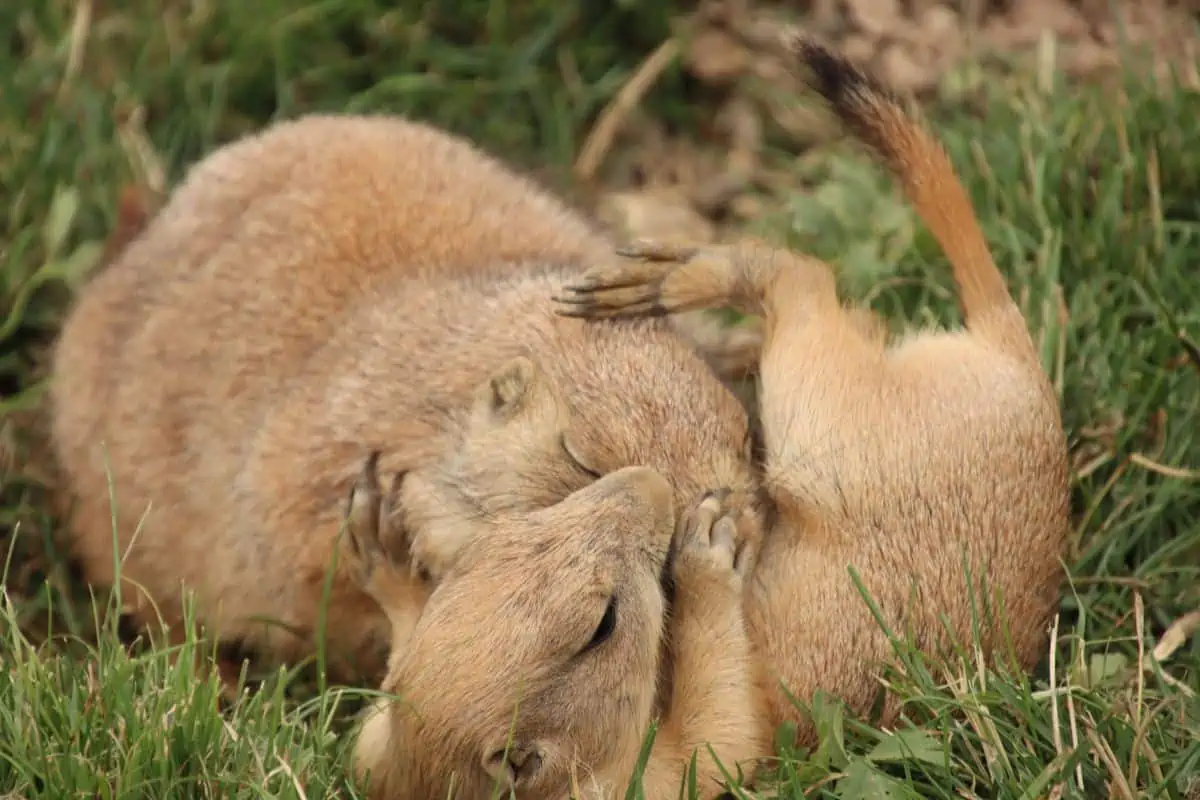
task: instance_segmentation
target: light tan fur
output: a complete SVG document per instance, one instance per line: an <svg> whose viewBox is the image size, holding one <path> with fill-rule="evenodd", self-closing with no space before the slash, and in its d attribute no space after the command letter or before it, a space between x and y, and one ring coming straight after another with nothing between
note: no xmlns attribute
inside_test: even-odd
<svg viewBox="0 0 1200 800"><path fill-rule="evenodd" d="M880 688L874 676L894 652L848 573L853 566L894 634L912 634L925 653L941 652L953 640L969 650L976 618L989 662L1010 654L1027 670L1038 661L1058 595L1061 557L1069 524L1069 481L1066 445L1057 400L1022 317L990 255L967 195L942 147L881 87L817 44L799 39L794 50L819 92L847 126L886 160L949 258L967 323L963 331L913 333L888 346L880 320L839 304L832 269L817 259L754 243L713 246L642 242L620 251L631 259L593 268L561 297L561 313L575 317L614 318L728 305L764 318L759 394L766 481L774 512L745 600L772 728L787 719L798 723L800 744L812 745L815 729L779 688L780 683L805 704L820 690L842 697L854 712L865 716ZM888 695L880 724L893 724L899 710L895 695Z"/></svg>
<svg viewBox="0 0 1200 800"><path fill-rule="evenodd" d="M70 541L90 583L110 585L120 556L127 604L140 623L178 623L183 588L196 592L197 618L211 633L265 655L291 660L311 654L345 496L367 451L381 450L380 468L403 471L426 465L454 441L475 388L500 365L518 356L534 355L560 392L563 412L531 440L499 451L481 446L469 461L442 465L460 506L479 518L552 505L602 474L643 463L669 476L679 509L710 488L729 487L734 508L753 505L755 485L745 411L694 350L662 322L636 322L603 330L554 315L550 296L583 267L612 250L610 245L566 206L457 136L400 118L314 115L275 126L220 148L197 164L148 223L82 291L56 346L52 390L52 438L72 502ZM389 623L342 567L333 574L325 629L332 670L349 658L366 675L383 674ZM410 599L419 605L431 587L417 564L411 571ZM551 431L561 435L550 456L542 445ZM109 480L116 503L115 551Z"/></svg>
<svg viewBox="0 0 1200 800"><path fill-rule="evenodd" d="M447 567L418 621L409 613L407 568L388 561L381 543L392 536L381 519L414 531L414 512L432 539L460 531L463 519L453 509L431 518L445 491L438 466L397 476L388 492L380 489L375 460L369 458L348 503L347 561L363 587L392 618L395 647L382 689L400 698L370 708L356 742L353 767L374 800L489 797L496 786L527 800L624 797L652 719L660 723L641 782L648 800L674 800L695 752L697 785L705 798L721 792L722 775L708 748L732 777L769 751L756 710L754 676L741 604L742 580L760 527L748 516L728 513L717 494L706 497L676 520L674 490L660 472L636 465L617 470L547 507L530 512L501 513L477 522L471 541ZM472 423L460 443L470 457L479 437L493 446L542 436L544 420L561 402L540 368L525 358L503 367L477 394ZM453 465L465 453L450 449L444 459Z"/></svg>

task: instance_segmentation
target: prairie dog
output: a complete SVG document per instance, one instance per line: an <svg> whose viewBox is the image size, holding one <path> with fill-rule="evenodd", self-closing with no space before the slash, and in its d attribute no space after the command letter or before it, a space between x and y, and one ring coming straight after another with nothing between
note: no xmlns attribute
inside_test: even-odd
<svg viewBox="0 0 1200 800"><path fill-rule="evenodd" d="M552 505L531 511L492 514L441 575L418 620L411 613L407 567L389 561L382 543L397 535L386 528L434 500L437 467L401 474L382 488L375 458L368 458L347 503L346 561L357 581L392 619L394 648L382 689L400 699L377 702L368 712L355 744L353 769L372 800L490 797L497 786L527 800L623 797L653 718L660 723L641 782L648 800L674 800L694 754L701 798L721 792L722 776L707 747L730 775L770 752L757 713L753 668L741 601L743 577L758 528L747 516L727 512L718 496L709 495L677 517L674 490L660 472L634 465L610 473ZM488 438L542 436L544 414L554 414L555 390L535 363L520 357L501 367L477 395L475 419ZM454 528L463 522L452 510L439 521ZM444 457L451 463L459 456L452 447ZM459 445L470 448L470 432Z"/></svg>
<svg viewBox="0 0 1200 800"><path fill-rule="evenodd" d="M872 672L892 655L891 646L852 581L853 566L894 634L912 633L924 652L942 651L954 640L971 648L974 615L978 614L984 651L991 662L1010 653L1021 667L1031 670L1043 649L1061 578L1060 561L1069 524L1069 478L1066 441L1056 397L1022 317L992 259L968 196L941 145L881 86L831 52L801 37L789 43L812 84L848 129L883 158L948 256L966 321L963 331L912 333L890 345L878 317L840 305L831 266L814 258L752 242L720 246L641 242L619 250L626 258L590 269L559 301L562 314L579 317L608 318L655 315L725 304L763 317L764 341L759 372L759 408L765 448L764 481L772 516L746 597L746 612L771 725L795 720L801 744L813 744L815 732L778 686L807 703L818 689L841 697L858 715L866 715L879 689ZM899 704L888 694L880 725L895 722Z"/></svg>
<svg viewBox="0 0 1200 800"><path fill-rule="evenodd" d="M447 474L463 505L479 517L552 505L602 474L636 463L659 469L669 478L680 509L709 488L729 488L732 507L752 506L757 481L749 454L746 412L693 348L659 321L600 329L553 314L551 294L612 246L566 206L461 138L415 121L383 116L313 115L281 123L217 149L195 165L164 205L81 292L56 345L51 399L53 444L75 506L68 522L72 546L91 584L112 584L116 557L121 557L125 604L139 622L177 624L183 589L195 591L197 620L220 639L242 642L253 652L288 660L311 655L344 498L367 451L381 451L380 469L419 468L444 450L474 389L500 365L517 356L534 356L560 391L565 414L554 452L530 461L518 441L508 451L486 451ZM389 623L340 567L333 573L324 628L333 670L343 656L368 676L383 672ZM413 568L413 600L420 603L434 581ZM115 543L108 470L116 506Z"/></svg>

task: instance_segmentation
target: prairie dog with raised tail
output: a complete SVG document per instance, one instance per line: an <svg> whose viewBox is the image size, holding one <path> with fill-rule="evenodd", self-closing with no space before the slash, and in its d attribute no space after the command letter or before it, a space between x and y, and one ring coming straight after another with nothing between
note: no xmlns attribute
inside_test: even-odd
<svg viewBox="0 0 1200 800"><path fill-rule="evenodd" d="M1062 578L1061 559L1069 526L1068 452L1057 398L1018 307L991 255L968 196L944 150L888 90L830 51L800 36L789 44L808 81L849 131L886 163L947 255L965 319L963 330L913 332L891 343L878 317L840 304L831 267L816 258L752 242L714 246L638 241L567 287L558 304L563 315L595 318L651 317L699 308L730 306L762 317L764 338L759 369L758 405L764 446L764 480L771 519L747 594L745 607L770 726L794 719L802 745L815 742L815 732L779 686L808 703L818 689L840 697L859 715L868 712L877 693L876 668L892 656L891 646L855 585L848 568L854 567L893 633L911 633L925 652L942 651L953 639L970 649L976 614L989 660L1012 654L1021 668L1033 668L1043 650ZM894 722L899 704L888 694L880 724Z"/></svg>

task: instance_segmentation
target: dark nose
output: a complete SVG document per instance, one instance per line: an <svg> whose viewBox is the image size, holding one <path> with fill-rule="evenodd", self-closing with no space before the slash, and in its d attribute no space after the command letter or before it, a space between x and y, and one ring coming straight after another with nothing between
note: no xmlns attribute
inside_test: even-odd
<svg viewBox="0 0 1200 800"><path fill-rule="evenodd" d="M542 756L535 747L524 747L513 745L505 749L496 750L486 758L484 766L487 772L500 783L516 787L526 784L535 776L542 766Z"/></svg>

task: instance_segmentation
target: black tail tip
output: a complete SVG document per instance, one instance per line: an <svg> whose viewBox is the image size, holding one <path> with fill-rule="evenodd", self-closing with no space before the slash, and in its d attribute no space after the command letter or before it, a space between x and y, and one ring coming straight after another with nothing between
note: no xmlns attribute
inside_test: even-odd
<svg viewBox="0 0 1200 800"><path fill-rule="evenodd" d="M837 113L853 112L865 97L877 96L890 97L891 93L848 59L805 33L796 31L787 35L786 42L788 49L807 74L807 81L815 92L824 98Z"/></svg>

